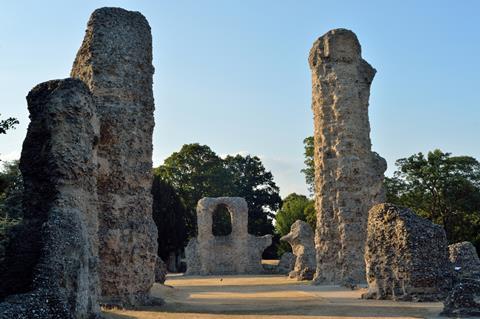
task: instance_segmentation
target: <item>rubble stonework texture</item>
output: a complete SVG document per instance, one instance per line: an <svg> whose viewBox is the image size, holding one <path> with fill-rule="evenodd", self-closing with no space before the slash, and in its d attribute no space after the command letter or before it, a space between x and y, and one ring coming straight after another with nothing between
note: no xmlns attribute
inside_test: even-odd
<svg viewBox="0 0 480 319"><path fill-rule="evenodd" d="M93 98L83 82L73 79L48 81L36 86L27 97L31 120L23 146L20 163L24 184L24 221L9 249L9 259L1 273L2 298L10 294L0 306L0 318L96 318L100 310L97 301L98 294L97 259L98 238L96 182L96 142L98 138L98 122Z"/></svg>
<svg viewBox="0 0 480 319"><path fill-rule="evenodd" d="M309 280L313 279L316 267L316 262L314 240L314 233L310 226L305 221L298 220L292 224L290 232L279 240L288 242L291 245L293 253L296 257L294 268L289 274L289 278L295 278L298 280Z"/></svg>
<svg viewBox="0 0 480 319"><path fill-rule="evenodd" d="M480 260L477 254L476 249L471 242L466 241L453 244L448 246L449 252L449 258L451 263L455 270L456 277L460 280L462 278L475 278L480 279Z"/></svg>
<svg viewBox="0 0 480 319"><path fill-rule="evenodd" d="M386 161L377 154L371 151L370 129L368 111L370 86L376 72L361 56L361 48L355 33L345 29L336 29L328 32L317 40L310 51L309 60L312 76L312 106L314 117L315 196L317 216L317 223L315 241L317 256L317 264L315 283L324 283L365 282L364 249L368 211L373 205L384 201L383 174L386 169Z"/></svg>
<svg viewBox="0 0 480 319"><path fill-rule="evenodd" d="M372 299L387 299L407 301L430 301L443 300L448 292L452 287L453 270L448 259L448 249L445 231L441 226L434 224L428 220L420 217L409 209L385 203L376 205L370 210L368 222L368 231L365 254L366 271L368 284L368 292L361 298Z"/></svg>
<svg viewBox="0 0 480 319"><path fill-rule="evenodd" d="M296 256L292 253L288 252L285 252L281 257L279 261L278 265L276 269L276 272L280 274L286 274L288 275L294 269L296 260Z"/></svg>
<svg viewBox="0 0 480 319"><path fill-rule="evenodd" d="M167 267L166 265L160 257L157 257L155 271L155 282L158 283L164 284L164 283L166 279L167 271Z"/></svg>
<svg viewBox="0 0 480 319"><path fill-rule="evenodd" d="M152 197L151 192L152 170L152 135L154 124L153 112L154 106L152 87L152 78L154 71L152 64L152 43L150 26L142 14L117 8L102 8L93 12L88 23L85 37L76 57L71 73L72 77L81 79L88 85L95 99L100 123L100 138L98 148L98 196L100 205L99 212L99 252L100 258L99 273L101 284L102 302L127 306L141 304L147 301L150 288L153 284L157 247L157 229L152 218Z"/></svg>
<svg viewBox="0 0 480 319"><path fill-rule="evenodd" d="M449 294L444 302L444 309L440 315L452 317L480 317L480 280L471 278L466 278L457 284Z"/></svg>
<svg viewBox="0 0 480 319"><path fill-rule="evenodd" d="M197 208L197 217L198 233L197 237L190 240L185 250L187 265L186 275L242 274L249 273L260 273L264 270L261 263L263 251L271 245L272 239L271 235L266 235L259 238L248 233L248 207L246 202L243 198L237 197L228 197L210 198L206 197L198 201ZM215 210L219 205L225 205L230 213L232 229L231 235L223 236L214 236L212 233L213 214Z"/></svg>

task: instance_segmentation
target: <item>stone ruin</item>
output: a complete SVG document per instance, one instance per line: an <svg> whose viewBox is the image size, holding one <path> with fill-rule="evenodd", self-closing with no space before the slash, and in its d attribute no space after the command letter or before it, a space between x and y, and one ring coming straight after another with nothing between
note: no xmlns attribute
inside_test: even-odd
<svg viewBox="0 0 480 319"><path fill-rule="evenodd" d="M281 241L285 241L289 243L296 258L294 268L289 274L289 278L294 278L298 280L312 280L315 273L316 265L314 239L314 234L310 226L305 221L298 220L292 224L290 233L280 238Z"/></svg>
<svg viewBox="0 0 480 319"><path fill-rule="evenodd" d="M87 84L94 97L100 124L100 138L98 142L98 163L99 233L99 273L101 285L102 302L111 304L132 305L145 303L154 280L157 246L157 229L152 217L152 197L151 193L152 173L152 137L154 125L154 102L152 89L154 68L152 64L152 42L150 26L142 14L117 8L103 8L97 10L91 15L83 42L77 54L71 73L71 77L80 79Z"/></svg>
<svg viewBox="0 0 480 319"><path fill-rule="evenodd" d="M248 207L246 202L243 198L237 197L228 197L210 198L206 197L198 201L197 208L197 217L198 233L197 237L190 240L185 250L187 266L186 275L211 275L234 274L257 274L263 272L263 268L261 263L263 251L272 244L272 235L266 235L259 238L248 233ZM224 205L230 213L232 230L231 234L224 236L213 236L212 231L213 219L212 217L215 210L220 205Z"/></svg>
<svg viewBox="0 0 480 319"><path fill-rule="evenodd" d="M157 257L155 268L155 282L157 283L164 284L165 280L166 280L167 270L167 266L160 257Z"/></svg>
<svg viewBox="0 0 480 319"><path fill-rule="evenodd" d="M0 296L5 302L0 305L1 318L95 318L99 311L98 301L105 304L129 307L150 302L149 291L153 284L157 247L157 229L152 218L152 200L151 196L153 112L154 108L152 86L153 66L150 28L145 18L139 13L116 8L102 8L93 12L88 23L85 39L78 53L69 79L45 82L35 87L27 97L31 121L23 146L20 165L25 185L24 200L25 218L7 249L7 259L0 275L1 285Z"/></svg>
<svg viewBox="0 0 480 319"><path fill-rule="evenodd" d="M296 257L293 253L289 252L284 252L286 253L283 253L275 270L276 273L289 275L292 270L293 272L294 266L295 268Z"/></svg>
<svg viewBox="0 0 480 319"><path fill-rule="evenodd" d="M370 210L368 222L368 232L366 244L365 257L368 291L361 297L367 299L387 299L405 301L434 301L443 300L452 286L452 269L448 257L447 239L443 228L419 216L409 209L385 203L376 205Z"/></svg>
<svg viewBox="0 0 480 319"><path fill-rule="evenodd" d="M98 300L99 296L97 269L98 257L97 181L96 176L99 124L92 95L84 83L74 79L48 81L33 88L27 97L31 120L23 146L20 163L24 184L24 221L7 249L7 261L0 273L1 287L1 298L11 295L0 306L1 318L73 318L90 318L99 312Z"/></svg>
<svg viewBox="0 0 480 319"><path fill-rule="evenodd" d="M455 285L448 295L444 303L444 308L441 315L455 317L480 317L480 260L477 254L475 246L470 242L466 241L453 244L448 246L449 252L449 259L454 270L455 276Z"/></svg>
<svg viewBox="0 0 480 319"><path fill-rule="evenodd" d="M454 269L457 279L460 280L463 278L473 278L480 279L480 260L477 254L475 246L470 242L466 241L453 244L448 246L449 252L449 259Z"/></svg>
<svg viewBox="0 0 480 319"><path fill-rule="evenodd" d="M448 295L444 303L444 308L441 314L442 316L446 316L458 318L463 317L474 317L476 318L480 317L480 280L472 278L463 278L453 289Z"/></svg>
<svg viewBox="0 0 480 319"><path fill-rule="evenodd" d="M376 72L361 56L361 46L355 34L351 31L344 29L336 29L328 32L317 40L310 51L309 62L312 74L312 107L314 116L315 202L316 200L317 222L315 240L317 265L315 283L340 284L347 282L364 283L365 279L364 246L366 235L368 212L373 205L385 201L385 193L383 187L383 174L386 169L386 161L377 154L371 151L370 128L368 112L370 86Z"/></svg>

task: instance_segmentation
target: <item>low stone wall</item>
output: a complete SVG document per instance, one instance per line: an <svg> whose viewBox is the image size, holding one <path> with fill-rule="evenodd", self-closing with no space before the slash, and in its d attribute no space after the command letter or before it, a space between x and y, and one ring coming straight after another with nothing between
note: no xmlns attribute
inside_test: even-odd
<svg viewBox="0 0 480 319"><path fill-rule="evenodd" d="M409 209L389 204L380 204L373 207L369 213L365 258L368 288L368 292L361 297L368 299L387 299L409 301L435 301L444 299L452 286L453 273L448 257L448 249L445 231L441 226L434 224L428 220L420 217Z"/></svg>

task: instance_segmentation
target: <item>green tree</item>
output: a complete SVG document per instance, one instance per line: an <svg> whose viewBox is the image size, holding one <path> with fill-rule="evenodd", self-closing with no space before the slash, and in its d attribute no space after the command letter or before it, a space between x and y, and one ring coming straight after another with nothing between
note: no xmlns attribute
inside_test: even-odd
<svg viewBox="0 0 480 319"><path fill-rule="evenodd" d="M315 176L314 153L314 139L313 135L308 137L303 140L304 148L304 153L305 159L304 163L306 167L300 171L305 175L306 184L307 183L310 194L314 194Z"/></svg>
<svg viewBox="0 0 480 319"><path fill-rule="evenodd" d="M194 144L185 144L179 152L175 152L164 161L164 164L155 169L155 174L159 176L175 189L184 202L187 209L187 214L185 222L189 237L196 236L196 206L199 199L206 197L231 196L233 187L231 175L223 165L223 160L207 146L196 143Z"/></svg>
<svg viewBox="0 0 480 319"><path fill-rule="evenodd" d="M275 226L275 230L281 237L289 233L291 226L295 221L300 220L307 222L313 227L316 226L311 224L312 220L311 215L311 210L313 201L305 196L294 193L292 193L283 199L282 207L278 211L275 216L276 221Z"/></svg>
<svg viewBox="0 0 480 319"><path fill-rule="evenodd" d="M23 217L22 203L23 189L23 181L21 173L19 169L19 161L3 162L3 169L0 173L0 217L18 219Z"/></svg>
<svg viewBox="0 0 480 319"><path fill-rule="evenodd" d="M18 165L18 161L3 162L3 169L0 173L0 265L2 265L5 255L5 250L12 236L11 231L15 230L15 226L19 224L23 217L22 203L23 191L23 180Z"/></svg>
<svg viewBox="0 0 480 319"><path fill-rule="evenodd" d="M19 124L19 121L15 118L10 117L5 120L0 120L0 134L6 134L6 132L10 129L16 128L15 127L15 125Z"/></svg>
<svg viewBox="0 0 480 319"><path fill-rule="evenodd" d="M274 229L272 223L273 212L279 208L281 201L278 188L273 180L271 172L267 171L258 157L254 156L228 156L224 159L221 158L206 145L194 144L185 144L180 151L174 153L165 160L164 164L155 169L155 173L175 189L184 202L187 209L186 226L190 238L196 235L196 207L198 200L203 197L238 196L246 199L249 209L249 221L248 228L250 233L257 235L272 234ZM220 207L212 228L217 235L225 235L229 233L230 221L226 208Z"/></svg>
<svg viewBox="0 0 480 319"><path fill-rule="evenodd" d="M304 214L306 219L306 221L312 228L314 231L316 228L316 216L315 201L313 200L309 200L309 202L307 206L306 206L304 210Z"/></svg>
<svg viewBox="0 0 480 319"><path fill-rule="evenodd" d="M225 236L229 235L232 231L231 216L228 209L225 205L220 205L215 208L212 217L213 221L212 226L212 234L215 236Z"/></svg>
<svg viewBox="0 0 480 319"><path fill-rule="evenodd" d="M181 251L186 244L188 236L186 227L187 209L182 200L171 185L162 180L160 176L154 175L152 187L153 203L153 218L156 224L158 231L158 254L164 261L168 259L170 252L176 252Z"/></svg>
<svg viewBox="0 0 480 319"><path fill-rule="evenodd" d="M315 214L314 201L305 196L294 193L292 193L283 199L283 202L281 207L276 214L275 219L276 220L275 227L276 234L280 237L289 233L291 226L295 221L300 220L308 222L315 230ZM288 251L291 251L291 247L288 243L280 241L277 250L278 256Z"/></svg>
<svg viewBox="0 0 480 319"><path fill-rule="evenodd" d="M233 185L233 190L229 192L234 196L244 197L249 207L248 231L252 234L259 236L267 234L273 234L274 229L272 222L274 216L274 212L278 210L282 202L279 193L279 189L273 179L272 173L266 170L260 159L256 156L245 156L238 155L234 156L227 156L224 160L224 164L232 179Z"/></svg>
<svg viewBox="0 0 480 319"><path fill-rule="evenodd" d="M475 158L467 156L452 156L437 149L425 155L421 153L397 160L396 164L398 168L393 177L385 180L388 201L414 209L419 214L444 227L450 243L466 240L471 241L480 249L480 189L480 164Z"/></svg>

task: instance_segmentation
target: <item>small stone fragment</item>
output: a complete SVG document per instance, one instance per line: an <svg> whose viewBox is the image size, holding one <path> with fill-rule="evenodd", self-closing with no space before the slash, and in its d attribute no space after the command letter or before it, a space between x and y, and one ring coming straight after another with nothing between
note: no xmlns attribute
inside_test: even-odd
<svg viewBox="0 0 480 319"><path fill-rule="evenodd" d="M370 210L368 222L368 231L365 254L365 258L368 288L368 292L363 295L363 299L386 299L406 301L434 301L443 300L452 287L453 271L449 262L446 236L443 228L419 216L407 208L396 206L392 204L385 203L376 205Z"/></svg>
<svg viewBox="0 0 480 319"><path fill-rule="evenodd" d="M444 303L444 308L442 314L440 315L452 317L480 317L480 280L471 278L467 279L465 278L453 288L453 289L448 295Z"/></svg>
<svg viewBox="0 0 480 319"><path fill-rule="evenodd" d="M456 276L459 281L463 278L473 278L480 279L480 260L477 254L475 246L470 242L466 241L453 244L448 246L449 250L449 258L455 271Z"/></svg>
<svg viewBox="0 0 480 319"><path fill-rule="evenodd" d="M277 273L281 274L285 274L288 275L294 268L296 260L296 256L292 253L291 252L287 252L283 254L282 255L279 262L279 263L277 267Z"/></svg>
<svg viewBox="0 0 480 319"><path fill-rule="evenodd" d="M289 278L295 278L298 280L312 280L315 273L316 265L314 239L314 234L310 226L305 221L297 220L291 227L290 233L282 237L280 240L288 242L291 245L293 253L296 257L294 268L289 274Z"/></svg>

